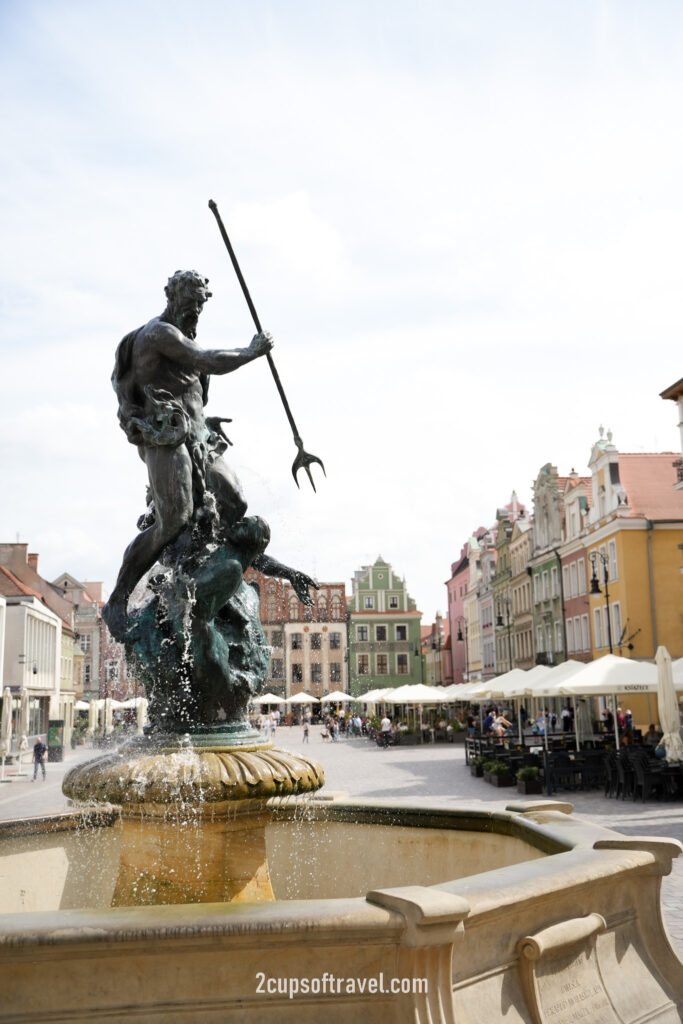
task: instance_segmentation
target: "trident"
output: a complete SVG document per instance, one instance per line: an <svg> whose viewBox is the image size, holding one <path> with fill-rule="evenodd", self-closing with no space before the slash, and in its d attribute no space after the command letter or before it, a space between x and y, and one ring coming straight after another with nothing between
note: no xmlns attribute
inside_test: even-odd
<svg viewBox="0 0 683 1024"><path fill-rule="evenodd" d="M283 388L271 354L267 352L266 357L293 433L293 437L298 453L292 466L292 472L298 488L297 473L301 468L305 469L315 493L315 484L310 469L311 463L319 463L326 476L324 465L321 459L308 453L304 449L302 440L298 432ZM257 330L262 333L261 325L245 281L221 218L216 203L210 199L208 205L215 217L222 237L227 249Z"/></svg>

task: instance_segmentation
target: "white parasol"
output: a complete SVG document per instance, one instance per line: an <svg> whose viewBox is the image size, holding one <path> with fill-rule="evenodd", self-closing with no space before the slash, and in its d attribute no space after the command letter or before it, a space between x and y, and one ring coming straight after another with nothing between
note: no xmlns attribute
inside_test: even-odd
<svg viewBox="0 0 683 1024"><path fill-rule="evenodd" d="M113 700L110 698L105 698L104 703L104 730L105 736L113 733Z"/></svg>
<svg viewBox="0 0 683 1024"><path fill-rule="evenodd" d="M92 737L96 731L98 726L99 709L101 702L98 700L91 700L88 709L88 718L87 735Z"/></svg>
<svg viewBox="0 0 683 1024"><path fill-rule="evenodd" d="M680 734L680 718L676 693L674 687L672 668L670 655L665 647L659 645L655 657L657 666L658 688L657 692L659 719L663 734L659 745L664 747L666 754L666 760L670 763L678 763L683 761L683 744Z"/></svg>
<svg viewBox="0 0 683 1024"><path fill-rule="evenodd" d="M10 752L12 735L12 695L9 687L5 687L3 691L2 712L0 719L0 757L2 760L2 771L1 780L4 781L4 777L5 759Z"/></svg>
<svg viewBox="0 0 683 1024"><path fill-rule="evenodd" d="M29 716L29 693L27 688L23 687L20 690L20 710L18 736L19 736L19 752L27 751L29 746L28 742Z"/></svg>
<svg viewBox="0 0 683 1024"><path fill-rule="evenodd" d="M148 700L144 697L136 697L135 702L136 718L137 734L142 735L144 731L144 726L147 722L147 714Z"/></svg>
<svg viewBox="0 0 683 1024"><path fill-rule="evenodd" d="M288 698L287 703L292 704L297 704L320 703L319 699L311 695L304 692L299 692L295 696Z"/></svg>

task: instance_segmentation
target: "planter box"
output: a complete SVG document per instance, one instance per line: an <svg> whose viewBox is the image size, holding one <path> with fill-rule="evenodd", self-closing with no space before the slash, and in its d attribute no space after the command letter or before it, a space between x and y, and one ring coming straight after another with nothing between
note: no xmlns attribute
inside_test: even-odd
<svg viewBox="0 0 683 1024"><path fill-rule="evenodd" d="M468 732L464 729L460 730L454 731L449 734L450 740L448 741L456 743L464 744Z"/></svg>
<svg viewBox="0 0 683 1024"><path fill-rule="evenodd" d="M414 745L419 745L421 741L419 735L415 734L399 733L398 744L403 746Z"/></svg>
<svg viewBox="0 0 683 1024"><path fill-rule="evenodd" d="M485 772L484 775L484 779L492 785L496 787L510 787L514 785L515 781L513 775L509 772L502 774L493 775Z"/></svg>
<svg viewBox="0 0 683 1024"><path fill-rule="evenodd" d="M475 777L481 778L484 774L483 770L483 766L479 765L470 764L471 775Z"/></svg>
<svg viewBox="0 0 683 1024"><path fill-rule="evenodd" d="M534 780L517 780L517 788L519 793L527 795L543 794L543 782L539 779Z"/></svg>

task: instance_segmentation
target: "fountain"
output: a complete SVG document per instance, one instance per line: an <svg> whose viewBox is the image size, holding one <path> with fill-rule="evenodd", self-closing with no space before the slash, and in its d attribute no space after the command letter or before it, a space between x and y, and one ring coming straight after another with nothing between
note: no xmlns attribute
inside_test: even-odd
<svg viewBox="0 0 683 1024"><path fill-rule="evenodd" d="M409 1021L420 1024L492 1021L568 1024L682 1020L683 966L669 943L660 913L660 885L681 845L668 839L630 838L574 819L569 804L551 800L512 804L503 811L351 800L341 794L320 794L324 774L315 761L274 748L244 721L248 700L264 686L268 653L259 620L257 592L243 580L248 565L288 579L304 602L316 581L265 554L271 536L264 520L247 515L239 484L222 459L228 443L218 418L204 418L209 373L227 372L270 351L270 338L260 332L247 350L206 352L194 344L197 318L208 295L207 280L190 271L170 278L165 314L124 338L117 352L114 380L122 427L149 467L150 499L104 615L144 679L151 703L149 733L68 773L63 790L82 808L61 816L0 824L0 1019L10 1022L136 1021L225 1022ZM129 602L142 579L143 600Z"/></svg>

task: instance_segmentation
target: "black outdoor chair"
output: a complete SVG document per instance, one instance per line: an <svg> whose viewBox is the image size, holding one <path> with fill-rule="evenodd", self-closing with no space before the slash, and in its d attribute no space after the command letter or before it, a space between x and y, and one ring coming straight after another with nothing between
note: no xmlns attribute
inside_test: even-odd
<svg viewBox="0 0 683 1024"><path fill-rule="evenodd" d="M622 747L617 755L616 761L617 773L617 782L616 797L621 796L622 801L628 796L633 796L633 791L635 778L633 766L629 755L628 748Z"/></svg>
<svg viewBox="0 0 683 1024"><path fill-rule="evenodd" d="M639 793L643 801L649 798L653 790L659 799L667 795L667 780L660 766L654 760L649 758L645 751L633 750L629 755L634 772L634 779L632 797L635 802Z"/></svg>
<svg viewBox="0 0 683 1024"><path fill-rule="evenodd" d="M607 797L615 796L618 790L618 781L617 758L616 751L610 750L605 753L603 760L604 780L604 795Z"/></svg>

